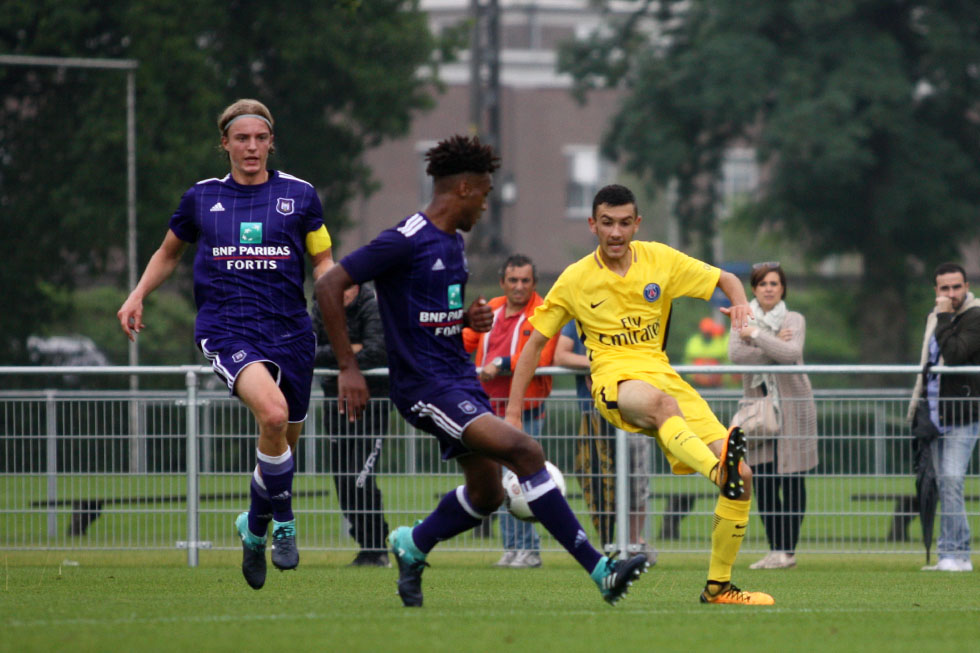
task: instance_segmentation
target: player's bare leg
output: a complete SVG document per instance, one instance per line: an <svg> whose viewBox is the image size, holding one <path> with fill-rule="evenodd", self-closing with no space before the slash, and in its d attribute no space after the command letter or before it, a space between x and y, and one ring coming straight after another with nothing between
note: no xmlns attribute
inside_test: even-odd
<svg viewBox="0 0 980 653"><path fill-rule="evenodd" d="M261 540L264 545L268 524L271 518L273 529L272 563L281 570L295 569L300 561L296 543L296 527L291 505L292 485L295 463L292 452L301 432L302 423L288 423L289 411L286 400L265 364L257 363L245 367L239 374L235 387L236 394L249 407L259 426L257 464L251 483L252 503L247 517L248 533ZM242 535L244 544L247 535Z"/></svg>
<svg viewBox="0 0 980 653"><path fill-rule="evenodd" d="M692 469L698 471L719 487L720 493L714 511L711 555L706 586L699 600L708 603L731 603L765 605L774 603L771 596L761 592L744 592L731 584L731 571L747 527L751 502L752 470L744 461L745 451L745 438L740 429L731 429L725 438L705 444L685 421L676 400L660 390L643 381L632 380L619 383L618 390L618 406L623 419L634 426L647 430L657 429L660 440L671 454Z"/></svg>

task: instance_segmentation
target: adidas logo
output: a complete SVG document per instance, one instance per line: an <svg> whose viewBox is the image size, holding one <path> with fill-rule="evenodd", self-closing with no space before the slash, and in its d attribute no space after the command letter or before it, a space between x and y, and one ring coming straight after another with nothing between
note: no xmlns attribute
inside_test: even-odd
<svg viewBox="0 0 980 653"><path fill-rule="evenodd" d="M290 498L291 494L288 489L284 491L269 498L273 500L286 500Z"/></svg>
<svg viewBox="0 0 980 653"><path fill-rule="evenodd" d="M579 529L576 535L574 543L573 548L577 548L583 544L588 540L587 536L583 530Z"/></svg>
<svg viewBox="0 0 980 653"><path fill-rule="evenodd" d="M213 212L221 212L225 211L225 210L220 201L218 201L211 207L210 211Z"/></svg>
<svg viewBox="0 0 980 653"><path fill-rule="evenodd" d="M431 269L433 271L439 271L444 270L446 269L444 264L440 257L433 265Z"/></svg>

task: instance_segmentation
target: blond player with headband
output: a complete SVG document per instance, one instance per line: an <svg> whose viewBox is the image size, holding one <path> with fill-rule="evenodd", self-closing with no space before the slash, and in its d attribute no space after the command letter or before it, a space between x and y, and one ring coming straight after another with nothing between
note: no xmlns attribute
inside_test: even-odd
<svg viewBox="0 0 980 653"><path fill-rule="evenodd" d="M266 166L274 148L273 117L263 103L245 98L228 106L219 117L220 146L227 155L231 171L223 177L201 180L185 192L172 216L163 242L150 260L139 282L117 314L122 329L132 341L143 329L143 300L172 274L189 243L197 243L194 265L194 293L198 311L195 326L195 341L221 380L250 409L258 424L257 463L250 482L251 508L237 517L236 527L243 544L243 575L250 586L259 590L266 579L265 548L270 521L273 541L272 563L281 570L297 568L299 560L291 501L294 466L293 453L308 411L313 372L315 341L304 292L304 258L310 257L316 279L332 265L331 241L322 221L322 205L311 183Z"/></svg>

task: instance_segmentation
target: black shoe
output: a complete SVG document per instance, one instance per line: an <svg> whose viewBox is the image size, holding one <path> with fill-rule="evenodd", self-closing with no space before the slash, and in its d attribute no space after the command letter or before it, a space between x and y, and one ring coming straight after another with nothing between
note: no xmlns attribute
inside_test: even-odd
<svg viewBox="0 0 980 653"><path fill-rule="evenodd" d="M388 555L386 551L366 551L362 550L356 556L352 562L346 565L350 567L381 567L390 568L391 566Z"/></svg>
<svg viewBox="0 0 980 653"><path fill-rule="evenodd" d="M421 607L423 602L421 583L421 577L425 567L430 566L425 561L425 557L415 546L411 536L411 527L403 526L398 528L389 535L389 540L392 552L397 562L399 571L398 585L398 592L405 607Z"/></svg>
<svg viewBox="0 0 980 653"><path fill-rule="evenodd" d="M243 512L237 518L235 524L239 535L242 540L243 552L242 571L245 579L251 588L258 590L262 588L266 579L265 539L253 535L248 529L248 512Z"/></svg>
<svg viewBox="0 0 980 653"><path fill-rule="evenodd" d="M719 463L719 484L723 496L731 500L738 500L744 492L744 481L741 477L741 467L747 452L747 444L745 435L742 429L736 425L730 428L722 450Z"/></svg>
<svg viewBox="0 0 980 653"><path fill-rule="evenodd" d="M276 568L282 571L295 569L298 565L299 559L295 536L295 519L287 522L272 522L272 548L271 559Z"/></svg>
<svg viewBox="0 0 980 653"><path fill-rule="evenodd" d="M632 557L624 560L614 560L608 557L603 557L591 575L598 586L603 597L609 604L614 605L627 593L630 586L650 567L646 557L642 552Z"/></svg>

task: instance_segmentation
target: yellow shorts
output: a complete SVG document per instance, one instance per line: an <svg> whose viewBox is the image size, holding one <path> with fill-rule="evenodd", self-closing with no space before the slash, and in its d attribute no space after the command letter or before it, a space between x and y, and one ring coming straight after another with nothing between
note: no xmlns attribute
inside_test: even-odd
<svg viewBox="0 0 980 653"><path fill-rule="evenodd" d="M592 392L595 403L603 417L618 428L631 432L641 433L657 439L658 444L670 463L673 474L690 474L696 471L674 457L663 444L656 429L642 429L624 420L617 407L619 382L638 379L668 394L677 401L685 421L694 433L706 444L726 438L728 430L715 416L706 402L695 389L671 368L665 367L658 371L629 371L593 378Z"/></svg>

